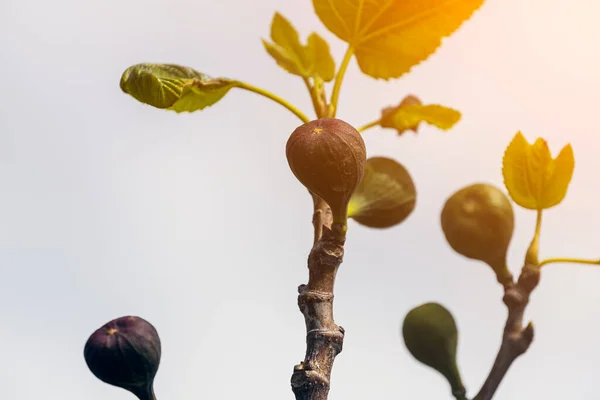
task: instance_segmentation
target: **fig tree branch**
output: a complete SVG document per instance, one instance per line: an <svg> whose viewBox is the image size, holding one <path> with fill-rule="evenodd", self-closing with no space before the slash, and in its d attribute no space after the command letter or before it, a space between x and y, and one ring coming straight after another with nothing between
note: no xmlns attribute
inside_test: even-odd
<svg viewBox="0 0 600 400"><path fill-rule="evenodd" d="M343 259L344 241L342 232L343 226L339 224L332 224L333 218L330 210L326 203L313 193L314 206L313 223L315 229L314 244L308 258L309 279L307 284L299 286L298 306L304 317L307 331L306 342L307 347L304 360L294 368L291 380L291 386L297 400L326 400L329 392L331 372L335 357L341 352L344 338L344 332L343 328L335 324L333 317L333 297L334 284L337 270Z"/></svg>
<svg viewBox="0 0 600 400"><path fill-rule="evenodd" d="M297 108L290 103L284 99L266 90L249 84L241 81L236 81L234 84L235 87L249 91L260 95L278 103L286 108L298 117L302 122L306 123L310 121L308 117Z"/></svg>
<svg viewBox="0 0 600 400"><path fill-rule="evenodd" d="M525 264L516 284L512 277L503 282L504 290L503 302L507 305L508 315L504 330L500 348L492 368L487 378L479 392L473 400L490 400L493 396L511 365L517 358L528 350L534 337L534 329L531 321L523 328L523 320L524 312L532 292L538 284L540 279L540 270L539 265Z"/></svg>

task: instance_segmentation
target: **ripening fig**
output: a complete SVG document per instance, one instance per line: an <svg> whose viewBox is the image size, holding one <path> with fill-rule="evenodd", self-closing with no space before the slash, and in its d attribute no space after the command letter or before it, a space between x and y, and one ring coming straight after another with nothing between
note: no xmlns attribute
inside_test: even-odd
<svg viewBox="0 0 600 400"><path fill-rule="evenodd" d="M499 189L491 184L477 183L463 188L448 198L441 214L441 224L446 238L451 247L460 254L469 258L485 262L492 268L501 282L511 277L506 265L507 252L512 236L514 228L514 217L512 205L507 196Z"/></svg>
<svg viewBox="0 0 600 400"><path fill-rule="evenodd" d="M411 310L405 317L402 328L402 332L406 347L417 360L441 373L449 382L454 394L464 394L464 388L457 364L456 358L458 339L458 331L453 317L447 309L438 303L425 303Z"/></svg>
<svg viewBox="0 0 600 400"><path fill-rule="evenodd" d="M416 191L414 183L410 175L404 166L392 159L384 157L371 157L367 161L362 181L351 197L348 208L348 217L353 219L360 224L373 228L388 228L403 222L414 210L416 202Z"/></svg>
<svg viewBox="0 0 600 400"><path fill-rule="evenodd" d="M92 373L103 382L126 389L134 394L141 400L155 400L153 388L154 379L159 366L161 355L161 344L157 331L150 323L139 317L131 316L125 316L110 321L95 331L86 342L84 349L84 356L87 364Z"/></svg>
<svg viewBox="0 0 600 400"><path fill-rule="evenodd" d="M309 190L323 199L331 207L334 223L346 224L348 203L354 191L362 179L366 162L366 151L365 144L359 132L349 124L341 120L333 118L321 118L302 125L295 129L287 141L286 154L289 165L296 178Z"/></svg>

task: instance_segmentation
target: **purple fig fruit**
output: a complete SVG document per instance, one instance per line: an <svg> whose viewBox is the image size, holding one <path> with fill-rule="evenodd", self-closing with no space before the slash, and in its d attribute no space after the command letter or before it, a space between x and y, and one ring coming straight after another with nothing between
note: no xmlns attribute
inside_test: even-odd
<svg viewBox="0 0 600 400"><path fill-rule="evenodd" d="M161 355L161 346L160 339L156 330L150 323L140 317L132 316L125 316L110 321L94 332L87 341L84 348L84 355L86 363L93 374L102 381L108 384L123 388L131 392L141 400L155 400L153 388L154 379L159 366Z"/></svg>

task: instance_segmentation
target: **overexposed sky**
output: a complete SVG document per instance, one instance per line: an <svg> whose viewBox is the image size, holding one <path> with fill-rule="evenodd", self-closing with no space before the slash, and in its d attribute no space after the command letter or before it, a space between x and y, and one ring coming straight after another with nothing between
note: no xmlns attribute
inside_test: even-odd
<svg viewBox="0 0 600 400"><path fill-rule="evenodd" d="M191 66L207 74L241 79L276 92L308 112L312 110L302 81L281 70L264 50L259 38L268 37L270 20L276 10L291 20L305 38L314 29L328 39L338 63L346 46L325 29L314 14L310 1L242 0L53 0L0 0L0 334L0 397L10 400L122 400L134 398L128 392L101 383L86 369L82 348L90 333L112 318L136 314L155 324L162 338L163 357L156 382L157 400L256 398L270 400L293 398L289 383L293 366L304 357L304 322L296 304L296 287L307 280L306 259L312 242L311 200L287 167L284 143L299 121L286 110L251 93L234 90L220 103L200 113L181 115L148 107L121 93L118 84L123 69L139 62L170 62ZM438 102L461 110L464 119L448 133L424 126L418 136L374 129L364 134L369 156L389 156L403 163L414 177L418 192L417 209L403 225L377 232L351 222L345 257L336 286L335 320L347 330L344 347L334 366L330 399L451 399L449 387L440 375L411 359L400 337L400 323L408 310L426 301L440 301L452 311L460 328L459 361L470 397L476 394L495 358L505 318L501 288L487 266L460 257L445 242L438 218L446 198L463 186L483 180L501 186L501 156L518 129L531 141L542 135L555 153L570 141L576 156L575 173L565 202L545 213L541 257L598 257L599 251L600 145L597 108L600 103L600 51L598 47L600 5L591 0L490 0L425 63L397 81L376 81L361 74L353 60L341 93L339 117L359 126L376 118L382 106L393 105L411 92L427 103ZM600 267L553 264L546 269L526 315L536 326L536 338L528 353L512 366L495 399L597 399ZM510 249L511 268L517 273L533 231L534 213L517 209L516 233Z"/></svg>

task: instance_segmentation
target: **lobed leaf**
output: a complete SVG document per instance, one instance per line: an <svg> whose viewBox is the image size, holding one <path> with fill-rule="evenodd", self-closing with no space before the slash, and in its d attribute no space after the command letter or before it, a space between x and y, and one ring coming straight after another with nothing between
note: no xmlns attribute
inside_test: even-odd
<svg viewBox="0 0 600 400"><path fill-rule="evenodd" d="M547 142L540 137L532 145L528 143L522 133L518 132L504 152L502 171L505 185L512 199L519 205L527 209L538 210L550 208L560 203L566 195L572 176L574 168L574 157L572 148L570 144L565 145L556 158L552 158Z"/></svg>
<svg viewBox="0 0 600 400"><path fill-rule="evenodd" d="M236 81L224 78L213 78L188 67L171 64L142 63L127 68L122 75L120 85L122 91L130 95L139 101L157 108L172 110L178 112L191 112L203 109L216 103L227 94L230 89L236 85Z"/></svg>
<svg viewBox="0 0 600 400"><path fill-rule="evenodd" d="M356 56L358 64L362 72L374 78L390 79L399 77L434 53L441 43L443 38L452 34L483 4L484 0L312 0L316 14L329 30L352 47Z"/></svg>
<svg viewBox="0 0 600 400"><path fill-rule="evenodd" d="M461 118L461 113L454 109L437 104L423 105L417 97L409 95L397 106L393 107L388 107L382 110L380 125L384 128L392 128L397 130L399 135L402 135L405 131L410 130L417 132L420 123L424 122L437 127L443 130L447 130L453 127Z"/></svg>
<svg viewBox="0 0 600 400"><path fill-rule="evenodd" d="M271 26L271 37L272 43L262 40L264 46L266 50L277 63L282 68L292 74L307 78L311 78L318 77L327 82L331 81L334 77L335 73L335 63L330 52L329 46L325 40L315 32L311 33L308 38L307 45L304 45L300 42L298 33L291 23L279 13L275 13Z"/></svg>

